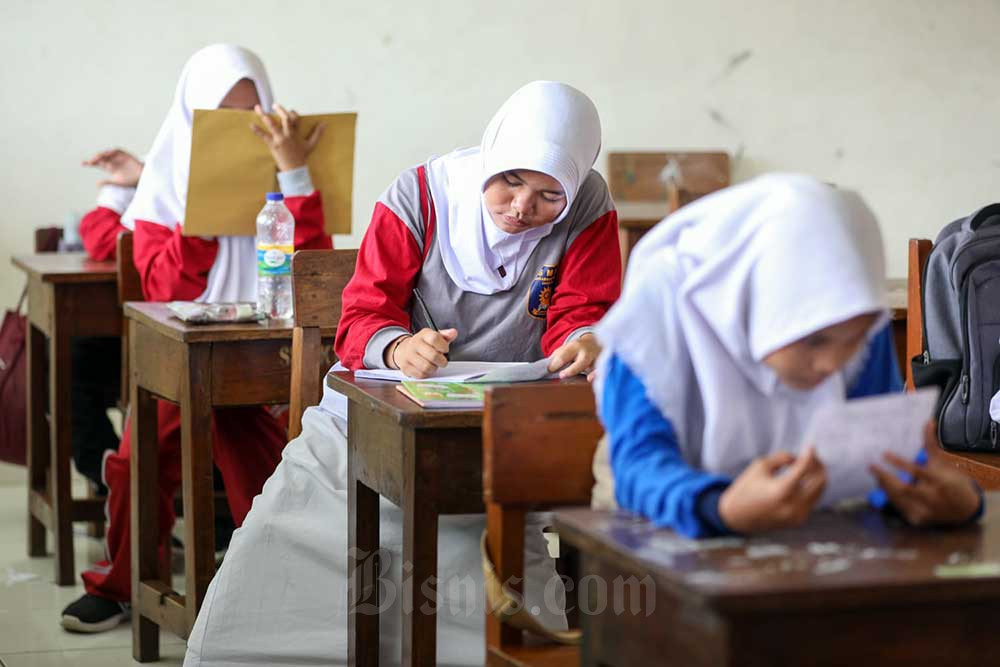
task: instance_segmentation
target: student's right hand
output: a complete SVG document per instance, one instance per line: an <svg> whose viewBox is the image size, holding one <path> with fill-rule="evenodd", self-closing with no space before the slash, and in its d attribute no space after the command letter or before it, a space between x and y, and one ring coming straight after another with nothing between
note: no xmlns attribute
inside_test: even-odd
<svg viewBox="0 0 1000 667"><path fill-rule="evenodd" d="M722 519L731 530L746 534L774 530L799 525L806 520L825 489L827 478L825 468L811 447L798 457L786 452L780 452L756 459L735 479L720 497L718 509Z"/></svg>
<svg viewBox="0 0 1000 667"><path fill-rule="evenodd" d="M435 330L425 327L415 334L402 337L385 348L384 360L389 368L398 369L404 372L407 376L415 378L426 378L434 374L438 369L446 366L448 362L445 356L449 352L450 344L459 335L456 329Z"/></svg>
<svg viewBox="0 0 1000 667"><path fill-rule="evenodd" d="M98 181L98 186L111 185L126 187L136 187L144 166L143 162L128 152L121 149L109 149L101 152L89 159L82 162L82 166L98 167L108 173L108 178Z"/></svg>
<svg viewBox="0 0 1000 667"><path fill-rule="evenodd" d="M264 128L252 123L250 127L257 136L261 138L272 154L279 170L283 172L306 166L306 159L318 143L325 126L321 123L314 127L307 137L303 138L298 135L299 115L293 110L287 110L279 104L273 104L274 111L278 118L278 123L269 115L264 113L260 105L256 105L254 110Z"/></svg>

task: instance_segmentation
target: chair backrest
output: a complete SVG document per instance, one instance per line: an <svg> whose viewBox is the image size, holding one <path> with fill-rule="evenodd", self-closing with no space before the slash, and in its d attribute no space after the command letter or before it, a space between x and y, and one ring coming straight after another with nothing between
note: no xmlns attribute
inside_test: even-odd
<svg viewBox="0 0 1000 667"><path fill-rule="evenodd" d="M307 407L318 404L322 396L322 382L328 367L323 351L322 330L335 328L340 320L343 289L353 275L357 257L357 249L341 250L299 250L292 257L292 279L294 310L294 325L291 356L291 396L289 410L289 437L294 439L301 431L301 416Z"/></svg>
<svg viewBox="0 0 1000 667"><path fill-rule="evenodd" d="M922 276L928 258L933 246L932 242L927 239L910 239L908 249L907 304L906 329L906 361L904 370L907 388L912 390L914 387L911 360L922 353L923 347L922 292Z"/></svg>
<svg viewBox="0 0 1000 667"><path fill-rule="evenodd" d="M603 430L597 417L593 392L589 383L532 384L495 387L487 391L483 419L483 481L485 502L527 508L543 505L589 504L593 484L592 469L593 455Z"/></svg>
<svg viewBox="0 0 1000 667"><path fill-rule="evenodd" d="M144 301L144 296L142 291L140 275L134 265L133 256L133 233L129 231L123 231L118 234L116 243L117 290L119 307L123 306L126 301ZM127 409L130 393L129 334L127 324L122 329L121 342L122 346L121 357L121 394L119 400L119 407L123 410Z"/></svg>
<svg viewBox="0 0 1000 667"><path fill-rule="evenodd" d="M56 252L64 231L59 227L41 227L34 230L34 252L39 253Z"/></svg>
<svg viewBox="0 0 1000 667"><path fill-rule="evenodd" d="M593 485L592 460L603 430L596 415L594 396L589 383L517 385L491 388L486 393L483 423L483 488L487 511L486 555L492 563L493 581L503 584L518 594L523 594L525 514L528 510L554 506L589 504ZM552 660L573 662L577 647L554 645L532 648L528 657L521 628L534 629L505 614L487 611L487 664L550 664ZM494 598L490 603L494 610L499 609ZM499 590L488 582L488 588ZM489 597L503 597L498 593Z"/></svg>

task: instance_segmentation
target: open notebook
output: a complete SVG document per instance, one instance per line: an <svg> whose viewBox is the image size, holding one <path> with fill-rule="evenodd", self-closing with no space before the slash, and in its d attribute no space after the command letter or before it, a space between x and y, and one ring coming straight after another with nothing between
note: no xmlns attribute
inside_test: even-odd
<svg viewBox="0 0 1000 667"><path fill-rule="evenodd" d="M558 373L551 373L547 370L548 358L532 362L495 362L453 361L429 378L419 379L409 377L399 370L371 370L363 369L354 372L355 378L362 379L370 379L417 382L425 381L455 383L502 383L525 382L558 377Z"/></svg>

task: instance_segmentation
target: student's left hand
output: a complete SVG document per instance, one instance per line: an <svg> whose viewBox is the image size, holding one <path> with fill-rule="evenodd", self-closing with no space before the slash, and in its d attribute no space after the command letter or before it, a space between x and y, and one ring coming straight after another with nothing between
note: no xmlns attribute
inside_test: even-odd
<svg viewBox="0 0 1000 667"><path fill-rule="evenodd" d="M274 110L279 120L275 121L270 115L264 113L258 104L254 109L264 128L252 122L250 126L254 133L263 140L271 152L280 171L289 171L306 165L306 159L318 143L325 126L321 123L315 126L308 136L303 139L298 135L299 116L294 110L290 111L277 104L273 104Z"/></svg>
<svg viewBox="0 0 1000 667"><path fill-rule="evenodd" d="M144 167L144 163L127 151L120 149L110 149L99 153L89 159L82 162L83 166L97 167L107 172L108 177L99 181L97 186L112 185L127 187L136 187Z"/></svg>
<svg viewBox="0 0 1000 667"><path fill-rule="evenodd" d="M903 459L889 452L885 454L886 461L912 477L912 482L907 483L894 472L872 465L871 470L892 503L906 519L910 523L917 526L960 524L970 520L979 508L980 496L978 489L970 478L944 459L937 436L935 422L929 422L925 429L925 450L929 461L923 466Z"/></svg>
<svg viewBox="0 0 1000 667"><path fill-rule="evenodd" d="M593 366L600 352L601 348L596 339L592 334L587 333L557 349L551 356L547 371L552 372L562 369L558 377L565 378L584 372L588 372L588 380L593 380Z"/></svg>

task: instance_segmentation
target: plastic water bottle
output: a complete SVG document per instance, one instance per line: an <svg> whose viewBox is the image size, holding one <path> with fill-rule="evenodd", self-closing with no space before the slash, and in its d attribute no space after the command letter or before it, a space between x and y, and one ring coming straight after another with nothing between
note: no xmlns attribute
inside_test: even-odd
<svg viewBox="0 0 1000 667"><path fill-rule="evenodd" d="M291 260L294 249L294 218L284 203L282 193L267 193L265 205L258 215L256 221L257 235L256 239L258 274L258 310L270 318L285 319L293 317L293 309L291 279Z"/></svg>
<svg viewBox="0 0 1000 667"><path fill-rule="evenodd" d="M63 233L61 238L58 243L58 252L70 252L81 251L84 249L79 232L79 228L81 220L80 214L71 211L66 214L62 228Z"/></svg>

